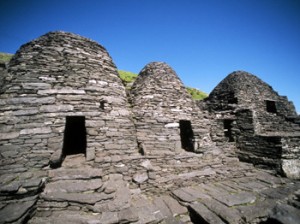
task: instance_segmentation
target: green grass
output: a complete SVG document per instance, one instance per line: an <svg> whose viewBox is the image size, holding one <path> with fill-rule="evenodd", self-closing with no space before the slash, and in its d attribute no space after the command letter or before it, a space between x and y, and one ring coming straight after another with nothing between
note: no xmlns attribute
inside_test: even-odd
<svg viewBox="0 0 300 224"><path fill-rule="evenodd" d="M13 56L13 54L4 53L0 52L0 62L9 62L10 60Z"/></svg>
<svg viewBox="0 0 300 224"><path fill-rule="evenodd" d="M137 77L138 75L134 73L126 71L120 70L118 70L119 75L123 82L128 83L133 83Z"/></svg>
<svg viewBox="0 0 300 224"><path fill-rule="evenodd" d="M206 98L207 96L208 98L208 94L205 93L195 88L190 87L186 87L187 90L191 95L194 100L202 100Z"/></svg>

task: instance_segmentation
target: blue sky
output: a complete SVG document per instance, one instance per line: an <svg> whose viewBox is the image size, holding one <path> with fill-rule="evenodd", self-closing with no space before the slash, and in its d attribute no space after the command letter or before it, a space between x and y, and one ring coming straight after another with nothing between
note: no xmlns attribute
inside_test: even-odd
<svg viewBox="0 0 300 224"><path fill-rule="evenodd" d="M256 75L269 84L281 95L285 95L294 102L296 109L300 113L300 0L134 0L7 0L0 0L0 52L14 53L21 45L50 31L61 30L75 33L97 41L107 49L119 69L137 73L148 63L154 61L163 61L168 63L177 73L185 85L197 88L208 93L224 78L230 73L236 70L244 70Z"/></svg>

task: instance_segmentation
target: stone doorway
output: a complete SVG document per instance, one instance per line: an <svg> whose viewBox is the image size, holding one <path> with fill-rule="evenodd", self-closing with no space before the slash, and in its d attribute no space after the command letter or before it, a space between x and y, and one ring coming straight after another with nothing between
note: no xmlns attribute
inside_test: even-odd
<svg viewBox="0 0 300 224"><path fill-rule="evenodd" d="M234 138L232 132L232 126L233 120L227 119L226 118L223 122L224 126L224 134L226 138L227 138L229 142L234 142Z"/></svg>
<svg viewBox="0 0 300 224"><path fill-rule="evenodd" d="M180 120L179 122L180 128L180 132L181 142L182 148L186 150L187 151L194 152L194 133L192 129L191 122L188 120Z"/></svg>
<svg viewBox="0 0 300 224"><path fill-rule="evenodd" d="M85 117L83 116L67 116L66 118L66 122L64 135L63 150L63 156L78 154L82 154L86 155L86 149L87 143L86 136Z"/></svg>

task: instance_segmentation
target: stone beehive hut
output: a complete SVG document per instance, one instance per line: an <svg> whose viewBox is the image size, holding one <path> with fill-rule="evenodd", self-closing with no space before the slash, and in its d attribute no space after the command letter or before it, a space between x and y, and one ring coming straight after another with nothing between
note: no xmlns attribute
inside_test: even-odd
<svg viewBox="0 0 300 224"><path fill-rule="evenodd" d="M0 126L1 130L0 139L1 155L8 160L23 161L18 164L28 167L43 167L48 165L51 155L54 167L65 155L81 153L85 154L87 160L94 160L94 158L103 154L124 154L133 152L137 150L135 129L128 108L125 90L118 75L116 67L106 50L96 42L90 40L74 34L63 32L51 32L22 46L10 62L5 80L0 101L1 115Z"/></svg>
<svg viewBox="0 0 300 224"><path fill-rule="evenodd" d="M249 73L241 71L237 71L230 74L211 92L206 102L209 109L215 113L217 125L219 126L219 130L224 130L225 139L236 143L238 147L240 159L252 162L253 163L275 168L280 172L284 172L287 176L299 178L300 174L300 163L299 158L300 152L299 148L300 136L299 117L297 117L293 103L288 101L287 97L281 96L268 85L257 77Z"/></svg>
<svg viewBox="0 0 300 224"><path fill-rule="evenodd" d="M191 97L186 90L181 81L173 69L165 63L159 62L154 62L145 66L134 83L131 90L131 100L136 123L138 141L140 145L140 149L147 154L155 154L159 153L180 151L182 148L188 151L200 151L202 147L211 144L209 136L208 121L203 118Z"/></svg>

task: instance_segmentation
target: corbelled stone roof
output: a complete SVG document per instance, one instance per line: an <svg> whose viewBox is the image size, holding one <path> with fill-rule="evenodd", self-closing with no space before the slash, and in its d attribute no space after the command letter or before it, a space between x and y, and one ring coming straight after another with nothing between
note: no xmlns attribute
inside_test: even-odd
<svg viewBox="0 0 300 224"><path fill-rule="evenodd" d="M243 71L236 71L230 74L217 85L206 100L209 103L216 105L212 107L219 108L228 109L228 105L233 104L243 105L243 107L250 108L256 108L256 110L264 110L265 101L271 101L278 102L279 112L284 115L296 115L295 107L292 103L288 101L286 97L280 95L269 85L256 76L250 73Z"/></svg>
<svg viewBox="0 0 300 224"><path fill-rule="evenodd" d="M131 92L133 105L146 106L153 106L157 107L161 106L176 107L182 109L191 105L192 99L186 90L182 82L179 78L175 71L167 64L163 62L153 62L146 65L139 74L138 77L134 83Z"/></svg>
<svg viewBox="0 0 300 224"><path fill-rule="evenodd" d="M234 93L236 97L241 97L254 98L261 95L262 94L266 94L270 95L270 97L275 94L277 94L270 85L269 85L260 79L256 76L250 73L243 71L235 71L230 74L217 85L210 94L208 98L218 98L222 96L222 94L230 92Z"/></svg>

